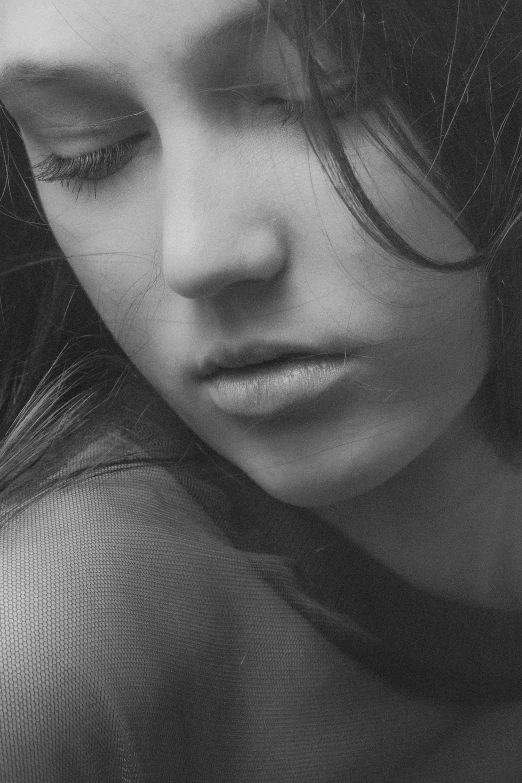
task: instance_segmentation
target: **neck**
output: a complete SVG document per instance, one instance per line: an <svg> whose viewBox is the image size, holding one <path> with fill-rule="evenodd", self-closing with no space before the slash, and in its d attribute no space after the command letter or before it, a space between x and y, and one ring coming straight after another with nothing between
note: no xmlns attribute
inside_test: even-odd
<svg viewBox="0 0 522 783"><path fill-rule="evenodd" d="M396 476L376 489L342 503L317 509L319 516L331 522L378 559L413 583L433 593L480 605L522 609L522 533L520 521L522 505L522 474L501 461L481 436L464 420Z"/></svg>

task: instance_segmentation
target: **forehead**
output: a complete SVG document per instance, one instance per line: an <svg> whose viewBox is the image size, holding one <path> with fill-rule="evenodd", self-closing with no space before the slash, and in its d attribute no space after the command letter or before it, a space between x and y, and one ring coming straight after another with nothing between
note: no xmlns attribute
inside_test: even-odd
<svg viewBox="0 0 522 783"><path fill-rule="evenodd" d="M213 52L230 56L241 47L251 46L262 34L266 19L257 0L3 0L0 4L0 86L16 88L17 83L37 82L51 68L64 72L67 66L88 66L95 62L114 72L145 71L181 65L200 53L209 55Z"/></svg>

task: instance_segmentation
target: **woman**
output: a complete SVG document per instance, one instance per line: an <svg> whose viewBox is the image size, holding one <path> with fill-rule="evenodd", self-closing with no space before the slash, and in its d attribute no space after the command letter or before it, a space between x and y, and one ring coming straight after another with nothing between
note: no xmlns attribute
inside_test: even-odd
<svg viewBox="0 0 522 783"><path fill-rule="evenodd" d="M95 309L138 373L94 406L74 435L58 415L59 433L46 427L38 464L6 504L3 534L2 780L198 781L516 781L522 774L521 584L519 345L521 12L515 2L285 2L134 0L7 0L0 11L0 99L23 137L43 210L57 242Z"/></svg>

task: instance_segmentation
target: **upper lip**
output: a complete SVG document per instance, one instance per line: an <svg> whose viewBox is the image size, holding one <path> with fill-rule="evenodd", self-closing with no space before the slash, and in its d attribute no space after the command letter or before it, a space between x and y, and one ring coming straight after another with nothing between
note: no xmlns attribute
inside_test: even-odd
<svg viewBox="0 0 522 783"><path fill-rule="evenodd" d="M202 359L196 366L196 373L201 378L207 378L227 369L239 369L281 359L308 358L331 356L349 356L355 352L355 348L345 344L341 346L317 346L276 343L252 343L234 347L218 347Z"/></svg>

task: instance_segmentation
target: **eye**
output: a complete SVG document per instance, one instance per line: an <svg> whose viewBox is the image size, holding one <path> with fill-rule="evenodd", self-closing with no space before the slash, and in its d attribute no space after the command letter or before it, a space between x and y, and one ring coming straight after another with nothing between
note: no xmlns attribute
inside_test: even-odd
<svg viewBox="0 0 522 783"><path fill-rule="evenodd" d="M59 182L69 187L72 183L78 183L80 191L83 183L97 183L111 177L126 166L135 155L138 147L149 135L148 133L139 133L116 143L78 156L70 157L63 157L52 153L33 166L33 172L36 180L42 182Z"/></svg>
<svg viewBox="0 0 522 783"><path fill-rule="evenodd" d="M355 110L354 89L354 80L343 75L342 79L329 78L322 90L322 96L325 106L329 112L331 117L339 119L347 118ZM309 99L290 99L275 95L270 95L260 99L260 106L273 106L280 113L283 125L289 122L298 122L302 120L307 111L311 106Z"/></svg>
<svg viewBox="0 0 522 783"><path fill-rule="evenodd" d="M292 99L288 99L278 96L267 96L269 97L262 98L260 102L261 107L266 106L272 106L277 110L280 115L283 126L289 122L298 122L303 116L305 109L305 104L303 101Z"/></svg>

